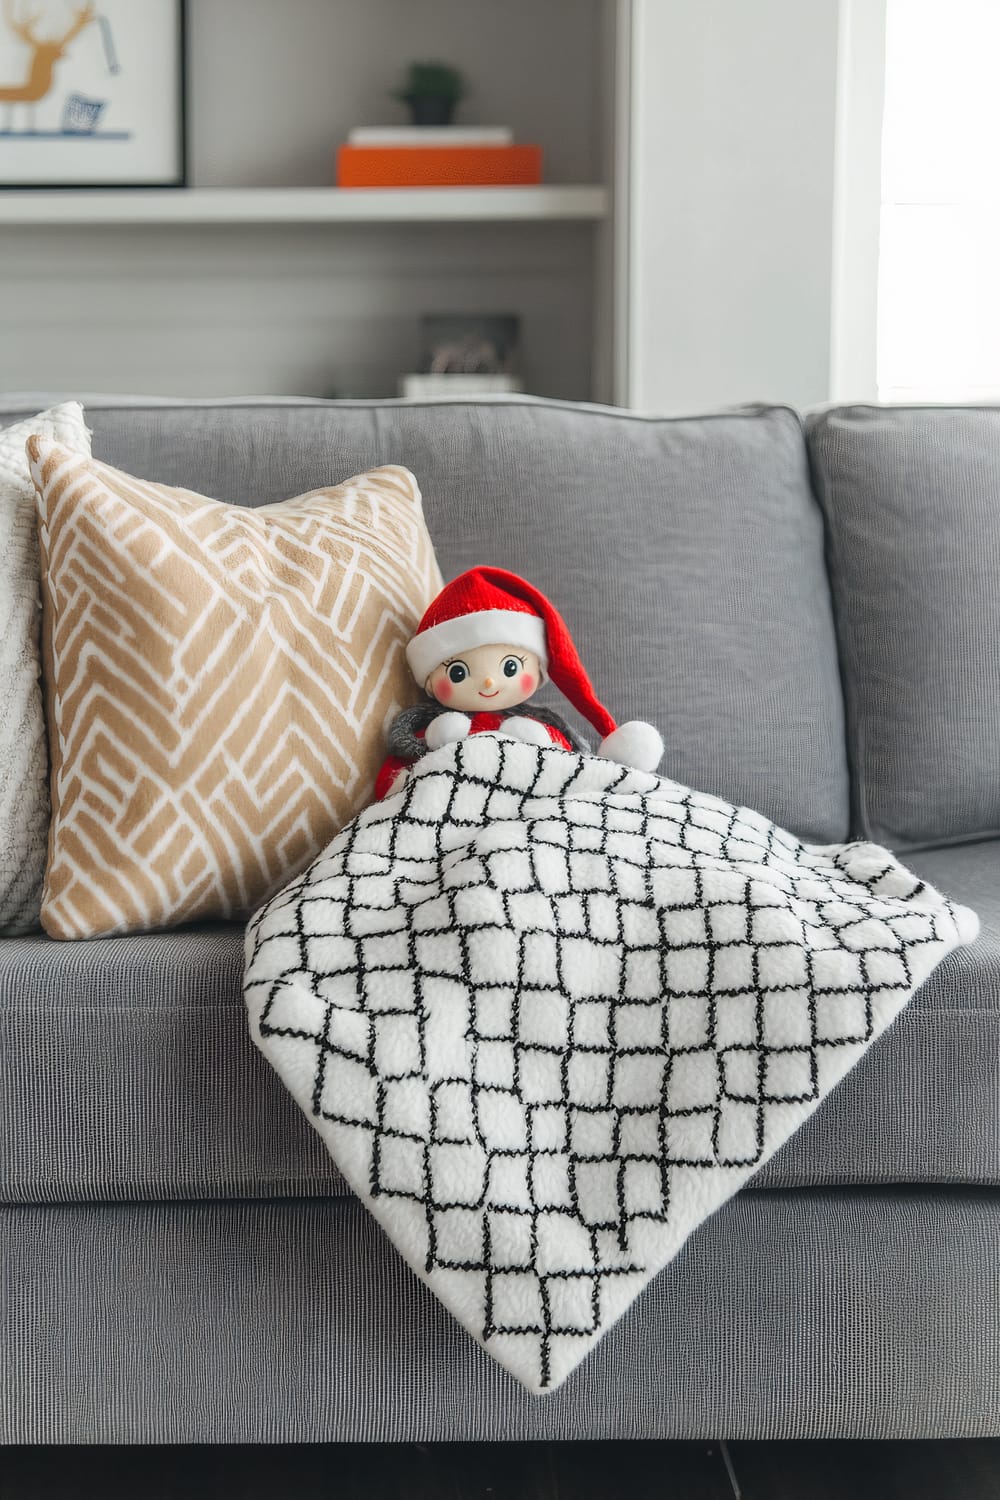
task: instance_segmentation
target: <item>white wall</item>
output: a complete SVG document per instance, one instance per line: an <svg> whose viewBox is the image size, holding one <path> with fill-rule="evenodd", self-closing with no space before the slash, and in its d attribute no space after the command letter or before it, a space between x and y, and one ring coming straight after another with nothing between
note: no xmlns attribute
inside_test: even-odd
<svg viewBox="0 0 1000 1500"><path fill-rule="evenodd" d="M829 388L838 0L632 0L632 62L628 128L632 143L625 401L645 410L683 411L760 399L786 401L799 406L826 400Z"/></svg>

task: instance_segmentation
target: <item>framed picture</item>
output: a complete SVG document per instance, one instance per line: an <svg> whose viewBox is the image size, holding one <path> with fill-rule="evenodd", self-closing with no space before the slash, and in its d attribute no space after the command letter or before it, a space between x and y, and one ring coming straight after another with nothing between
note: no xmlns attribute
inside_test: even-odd
<svg viewBox="0 0 1000 1500"><path fill-rule="evenodd" d="M421 335L423 347L422 370L436 374L512 375L516 372L519 330L519 319L514 315L481 314L431 314L421 318Z"/></svg>
<svg viewBox="0 0 1000 1500"><path fill-rule="evenodd" d="M0 0L0 187L179 187L185 184L185 0Z"/></svg>

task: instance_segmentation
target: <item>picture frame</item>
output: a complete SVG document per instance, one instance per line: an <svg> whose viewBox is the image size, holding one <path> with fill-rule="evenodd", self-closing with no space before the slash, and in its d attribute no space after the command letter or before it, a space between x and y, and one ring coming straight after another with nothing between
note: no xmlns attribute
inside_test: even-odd
<svg viewBox="0 0 1000 1500"><path fill-rule="evenodd" d="M0 189L182 188L187 185L186 67L186 0L0 0Z"/></svg>
<svg viewBox="0 0 1000 1500"><path fill-rule="evenodd" d="M475 313L453 314L427 314L421 318L422 371L435 374L514 375L517 367L520 320L515 314Z"/></svg>

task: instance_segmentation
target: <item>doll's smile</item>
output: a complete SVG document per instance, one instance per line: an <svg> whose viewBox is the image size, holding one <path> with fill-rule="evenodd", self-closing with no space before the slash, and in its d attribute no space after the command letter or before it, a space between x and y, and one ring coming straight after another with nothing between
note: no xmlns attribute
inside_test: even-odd
<svg viewBox="0 0 1000 1500"><path fill-rule="evenodd" d="M517 645L500 643L472 647L441 662L427 678L424 689L447 709L474 714L489 701L492 712L509 710L527 701L538 688L542 675L538 655Z"/></svg>

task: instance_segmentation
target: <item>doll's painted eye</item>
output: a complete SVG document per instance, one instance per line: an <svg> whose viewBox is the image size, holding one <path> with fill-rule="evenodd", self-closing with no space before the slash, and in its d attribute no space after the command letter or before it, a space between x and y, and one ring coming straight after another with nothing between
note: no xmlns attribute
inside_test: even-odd
<svg viewBox="0 0 1000 1500"><path fill-rule="evenodd" d="M519 658L513 657L507 657L502 664L502 669L503 675L507 678L514 678L518 673L523 665Z"/></svg>
<svg viewBox="0 0 1000 1500"><path fill-rule="evenodd" d="M460 662L454 662L447 668L447 674L449 679L456 684L460 683L468 677L468 669L464 663Z"/></svg>

